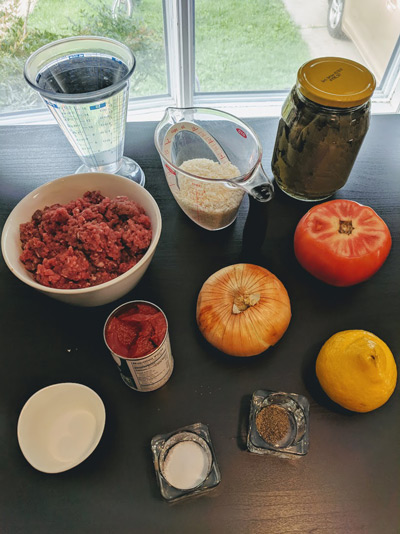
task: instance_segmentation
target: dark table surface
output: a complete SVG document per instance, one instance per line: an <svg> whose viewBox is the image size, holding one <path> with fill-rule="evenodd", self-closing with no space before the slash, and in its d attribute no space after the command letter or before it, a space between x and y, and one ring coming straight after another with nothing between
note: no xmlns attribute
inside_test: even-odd
<svg viewBox="0 0 400 534"><path fill-rule="evenodd" d="M154 258L141 283L121 301L96 308L77 308L43 296L16 279L0 259L1 339L0 406L0 533L173 533L340 533L398 534L400 527L399 505L400 491L400 407L398 387L386 405L368 414L355 414L336 407L320 390L313 369L320 346L335 332L348 329L366 329L376 334L389 345L398 363L400 350L399 258L400 196L400 116L375 116L348 183L335 197L352 199L373 207L386 221L393 235L393 248L383 268L368 282L345 289L330 287L308 275L295 260L292 243L295 225L311 205L291 199L279 191L268 207L269 221L263 245L261 226L244 233L249 201L243 203L236 223L221 232L208 232L195 225L181 212L169 192L153 142L154 123L128 125L125 154L135 158L146 172L146 187L159 204L164 229ZM254 262L272 271L285 284L292 303L292 323L279 343L260 356L242 359L226 356L207 344L198 331L195 319L196 298L203 282L220 267L240 262ZM18 446L16 429L19 412L28 398L40 388L59 382L79 382L92 388L104 399L107 426L98 447L86 461L69 471L54 475L42 474L27 463ZM102 331L105 318L118 303L141 298L158 304L167 315L176 370L165 387L150 393L136 393L122 383L116 366L103 343ZM58 126L0 127L0 215L2 226L11 210L24 195L45 182L74 172L80 163ZM171 505L162 500L156 482L150 448L151 437L196 422L208 423L221 472L223 482L207 495ZM245 448L249 402L253 390L263 388L304 394L311 401L309 454L295 461L251 454ZM265 168L268 172L277 125L276 119L256 119L251 121L263 144Z"/></svg>

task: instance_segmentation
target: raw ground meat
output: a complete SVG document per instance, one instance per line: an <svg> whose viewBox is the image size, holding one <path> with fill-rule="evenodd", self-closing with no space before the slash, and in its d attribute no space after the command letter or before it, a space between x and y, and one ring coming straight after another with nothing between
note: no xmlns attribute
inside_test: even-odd
<svg viewBox="0 0 400 534"><path fill-rule="evenodd" d="M151 223L143 208L123 195L111 200L97 191L85 192L83 197L64 205L56 204L37 211L33 214L31 221L20 225L20 237L23 251L20 258L28 271L32 272L35 280L42 285L59 289L78 289L97 285L113 279L122 274L135 265L143 256L150 245L152 237Z"/></svg>

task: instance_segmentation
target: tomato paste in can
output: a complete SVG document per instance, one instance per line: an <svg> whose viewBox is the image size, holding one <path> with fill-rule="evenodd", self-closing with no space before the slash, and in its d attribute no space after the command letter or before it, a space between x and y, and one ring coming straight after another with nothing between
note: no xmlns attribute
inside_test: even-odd
<svg viewBox="0 0 400 534"><path fill-rule="evenodd" d="M166 316L158 306L146 301L131 301L120 306L111 313L106 322L104 329L104 340L119 368L123 381L131 388L140 391L152 391L164 385L171 376L174 364L171 349Z"/></svg>

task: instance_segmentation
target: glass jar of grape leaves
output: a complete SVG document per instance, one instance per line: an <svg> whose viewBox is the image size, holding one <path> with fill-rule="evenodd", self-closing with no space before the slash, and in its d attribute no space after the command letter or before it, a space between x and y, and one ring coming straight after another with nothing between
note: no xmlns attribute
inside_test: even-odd
<svg viewBox="0 0 400 534"><path fill-rule="evenodd" d="M324 57L311 60L303 65L297 73L297 81L283 105L272 160L272 170L277 184L285 193L300 200L315 201L328 198L345 185L369 126L371 104L370 100L375 88L375 78L367 68L351 60L333 57Z"/></svg>

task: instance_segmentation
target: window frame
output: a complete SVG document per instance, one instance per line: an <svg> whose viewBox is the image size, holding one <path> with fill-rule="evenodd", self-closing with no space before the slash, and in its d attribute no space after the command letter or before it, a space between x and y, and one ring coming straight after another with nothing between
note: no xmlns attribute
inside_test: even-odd
<svg viewBox="0 0 400 534"><path fill-rule="evenodd" d="M222 93L195 93L195 0L162 0L165 46L167 81L168 92L163 95L131 99L128 108L128 121L156 121L161 119L166 107L186 107L201 106L218 108L241 117L253 117L258 116L279 117L282 104L288 93L289 89L285 91ZM387 114L400 113L400 37L381 83L374 93L372 104L372 114ZM54 124L55 120L47 109L0 114L0 125L19 124Z"/></svg>

